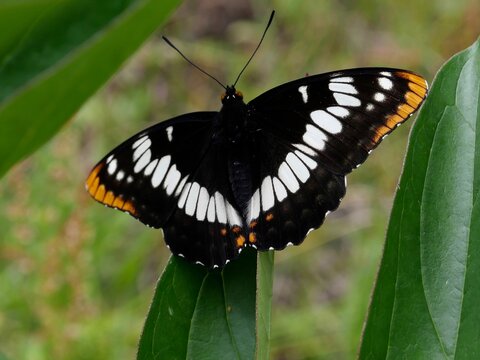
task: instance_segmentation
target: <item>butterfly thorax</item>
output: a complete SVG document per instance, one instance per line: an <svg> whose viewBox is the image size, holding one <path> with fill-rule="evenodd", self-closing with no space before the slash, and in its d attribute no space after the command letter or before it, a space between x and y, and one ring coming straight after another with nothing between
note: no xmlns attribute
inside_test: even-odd
<svg viewBox="0 0 480 360"><path fill-rule="evenodd" d="M242 94L233 87L227 87L226 91L222 96L222 108L220 112L220 127L226 138L229 143L234 144L242 140L246 136L245 132L247 115L247 105L244 103Z"/></svg>

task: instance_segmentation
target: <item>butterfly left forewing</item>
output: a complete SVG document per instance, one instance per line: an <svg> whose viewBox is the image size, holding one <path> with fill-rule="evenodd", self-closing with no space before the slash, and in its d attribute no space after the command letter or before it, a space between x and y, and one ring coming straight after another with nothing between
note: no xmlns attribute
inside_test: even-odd
<svg viewBox="0 0 480 360"><path fill-rule="evenodd" d="M158 228L162 226L174 210L181 190L200 162L205 151L209 144L212 130L212 121L217 112L200 112L180 116L153 126L141 132L127 140L112 151L97 164L88 176L86 183L87 190L93 198L103 204L126 212L138 219L149 226Z"/></svg>

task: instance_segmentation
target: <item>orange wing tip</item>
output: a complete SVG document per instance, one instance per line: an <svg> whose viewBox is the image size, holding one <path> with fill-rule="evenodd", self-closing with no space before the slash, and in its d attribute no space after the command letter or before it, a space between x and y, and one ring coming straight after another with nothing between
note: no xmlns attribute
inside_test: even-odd
<svg viewBox="0 0 480 360"><path fill-rule="evenodd" d="M424 99L427 93L428 89L428 85L425 81L425 86L421 86L415 83L411 82L409 82L408 85L409 89L419 96L420 98Z"/></svg>
<svg viewBox="0 0 480 360"><path fill-rule="evenodd" d="M423 100L423 98L419 96L415 93L411 91L407 91L405 95L405 99L406 99L408 106L409 104L412 108L416 109L419 107Z"/></svg>
<svg viewBox="0 0 480 360"><path fill-rule="evenodd" d="M99 179L97 176L93 181L93 185L92 183L89 187L87 184L87 190L91 196L95 198L95 195L98 189L99 185Z"/></svg>
<svg viewBox="0 0 480 360"><path fill-rule="evenodd" d="M406 103L402 103L404 104L400 104L397 109L397 114L404 119L408 118L408 117L417 109L413 107Z"/></svg>
<svg viewBox="0 0 480 360"><path fill-rule="evenodd" d="M102 163L100 163L91 171L87 179L85 184L88 191L92 194L92 191L90 190L94 184L97 179L98 181L98 177L97 176L101 169L103 168L104 164Z"/></svg>
<svg viewBox="0 0 480 360"><path fill-rule="evenodd" d="M418 75L412 73L400 71L395 73L398 76L407 80L410 91L407 91L405 95L405 99L408 105L414 109L414 110L418 108L425 98L427 94L428 90L428 84L426 80L422 77Z"/></svg>
<svg viewBox="0 0 480 360"><path fill-rule="evenodd" d="M125 202L122 197L121 195L119 196L117 196L113 202L112 206L119 209L123 209L122 208Z"/></svg>
<svg viewBox="0 0 480 360"><path fill-rule="evenodd" d="M406 91L404 98L404 102L399 105L396 110L396 113L387 116L383 125L375 129L375 134L372 139L375 145L376 145L394 129L408 119L419 107L425 98L428 90L428 84L424 78L418 75L404 71L396 71L395 75L402 78L407 79L409 91Z"/></svg>
<svg viewBox="0 0 480 360"><path fill-rule="evenodd" d="M85 184L86 188L89 193L94 199L107 206L119 209L124 211L135 217L137 216L137 211L134 205L131 201L125 201L122 195L116 196L114 192L106 188L104 184L100 184L100 179L98 176L99 173L104 166L104 163L100 163L91 171L87 179Z"/></svg>
<svg viewBox="0 0 480 360"><path fill-rule="evenodd" d="M416 84L421 87L426 91L428 88L428 84L424 78L416 74L404 71L399 71L395 73L395 75L403 78L406 79L411 82Z"/></svg>
<svg viewBox="0 0 480 360"><path fill-rule="evenodd" d="M94 195L95 200L96 200L103 203L104 197L105 199L106 190L105 186L102 184L100 185L99 185Z"/></svg>
<svg viewBox="0 0 480 360"><path fill-rule="evenodd" d="M113 206L113 203L115 199L115 196L113 192L112 191L108 191L105 196L103 200L104 205Z"/></svg>

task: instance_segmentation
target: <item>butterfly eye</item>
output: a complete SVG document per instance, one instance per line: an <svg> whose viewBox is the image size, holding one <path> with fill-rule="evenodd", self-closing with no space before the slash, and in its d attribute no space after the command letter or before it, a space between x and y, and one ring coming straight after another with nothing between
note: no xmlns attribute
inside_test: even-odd
<svg viewBox="0 0 480 360"><path fill-rule="evenodd" d="M242 92L238 91L236 91L235 94L235 96L241 98L239 99L243 99L243 95Z"/></svg>

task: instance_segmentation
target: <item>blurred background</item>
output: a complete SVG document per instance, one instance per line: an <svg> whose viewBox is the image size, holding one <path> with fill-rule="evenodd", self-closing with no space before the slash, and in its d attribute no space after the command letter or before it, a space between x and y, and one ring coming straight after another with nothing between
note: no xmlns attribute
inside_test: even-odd
<svg viewBox="0 0 480 360"><path fill-rule="evenodd" d="M276 85L304 76L338 69L365 66L388 66L415 70L430 81L443 62L472 43L480 33L480 2L473 0L413 1L368 1L364 0L318 1L187 0L108 84L94 96L53 140L15 168L0 183L0 353L11 359L133 359L155 284L170 255L159 232L148 228L125 214L105 208L92 200L84 190L84 181L91 167L116 145L149 125L186 112L219 109L221 88L188 64L160 39L165 34L195 62L225 83L233 81L257 44L272 9L277 11L276 17L259 52L237 86L247 101ZM355 357L371 292L381 255L390 210L406 149L408 133L415 120L410 120L381 144L365 164L348 177L349 188L339 210L329 216L322 228L312 233L302 245L276 254L275 267L271 353L272 359L350 359Z"/></svg>

